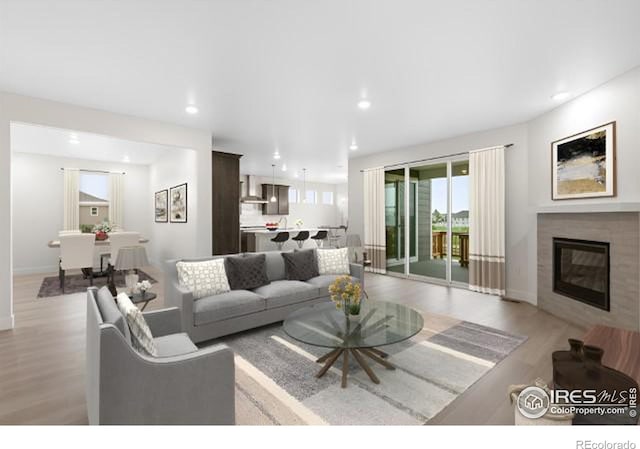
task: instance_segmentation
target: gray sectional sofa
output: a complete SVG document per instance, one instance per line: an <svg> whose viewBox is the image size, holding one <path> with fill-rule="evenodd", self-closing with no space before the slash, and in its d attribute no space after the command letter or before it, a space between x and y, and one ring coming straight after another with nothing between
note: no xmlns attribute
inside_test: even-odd
<svg viewBox="0 0 640 449"><path fill-rule="evenodd" d="M182 328L194 342L200 342L260 326L284 320L292 312L302 307L329 300L328 286L336 279L337 275L321 275L306 281L286 280L284 259L279 251L272 251L257 254L265 254L267 271L270 284L250 290L235 290L225 293L195 300L190 292L179 285L176 263L180 261L205 261L229 256L217 256L194 259L167 260L165 267L165 300L168 306L175 306L181 308ZM363 265L350 264L350 275L363 283Z"/></svg>

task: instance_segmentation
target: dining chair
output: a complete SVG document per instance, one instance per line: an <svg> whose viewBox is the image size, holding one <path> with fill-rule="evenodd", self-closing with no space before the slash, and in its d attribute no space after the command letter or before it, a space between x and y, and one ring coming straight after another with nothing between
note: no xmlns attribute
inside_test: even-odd
<svg viewBox="0 0 640 449"><path fill-rule="evenodd" d="M89 278L91 287L93 284L93 260L95 240L94 234L72 233L74 234L63 234L59 236L60 242L59 280L62 293L65 293L65 274L67 270L74 269L82 269L84 276Z"/></svg>
<svg viewBox="0 0 640 449"><path fill-rule="evenodd" d="M114 285L115 268L119 252L121 248L135 246L139 246L140 232L113 232L109 234L110 259L109 257L108 270L109 284Z"/></svg>

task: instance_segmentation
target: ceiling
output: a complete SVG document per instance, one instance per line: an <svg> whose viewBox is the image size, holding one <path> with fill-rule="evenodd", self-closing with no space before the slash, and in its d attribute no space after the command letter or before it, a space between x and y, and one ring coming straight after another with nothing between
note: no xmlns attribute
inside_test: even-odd
<svg viewBox="0 0 640 449"><path fill-rule="evenodd" d="M306 166L309 180L344 181L350 157L525 121L559 105L549 97L561 90L577 96L640 64L640 3L636 0L451 0L323 0L182 0L141 0L126 2L63 0L53 3L46 0L0 0L0 89L210 130L219 149L243 154L243 172L270 175L273 151L278 149L290 175ZM363 95L373 102L364 112L355 105ZM185 106L191 102L200 109L197 115L186 114ZM351 153L348 148L354 138L360 149Z"/></svg>
<svg viewBox="0 0 640 449"><path fill-rule="evenodd" d="M171 147L119 139L107 136L48 127L17 123L11 123L11 150L17 152L47 155L61 157L112 162L148 165L152 164L175 149Z"/></svg>

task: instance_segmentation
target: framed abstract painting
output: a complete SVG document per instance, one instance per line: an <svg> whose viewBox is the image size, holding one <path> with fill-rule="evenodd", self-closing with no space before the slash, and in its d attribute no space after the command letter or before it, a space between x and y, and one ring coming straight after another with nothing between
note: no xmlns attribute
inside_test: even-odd
<svg viewBox="0 0 640 449"><path fill-rule="evenodd" d="M173 223L187 223L187 183L186 183L170 188L170 221Z"/></svg>
<svg viewBox="0 0 640 449"><path fill-rule="evenodd" d="M616 142L615 138L616 122L606 124L551 143L552 157L552 200L577 199L604 197L612 197L616 195Z"/></svg>
<svg viewBox="0 0 640 449"><path fill-rule="evenodd" d="M155 217L155 223L168 223L168 190L164 189L155 193L154 203Z"/></svg>

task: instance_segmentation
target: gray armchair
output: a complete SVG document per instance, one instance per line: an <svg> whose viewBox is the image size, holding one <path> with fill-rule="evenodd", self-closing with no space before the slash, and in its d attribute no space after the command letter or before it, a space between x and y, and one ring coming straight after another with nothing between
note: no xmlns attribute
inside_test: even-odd
<svg viewBox="0 0 640 449"><path fill-rule="evenodd" d="M220 344L201 349L197 348L182 330L179 309L173 308L143 313L158 347L158 357L143 355L131 346L128 326L107 289L99 291L93 287L88 290L87 315L87 374L86 389L89 424L235 424L235 378L233 353L226 345Z"/></svg>

